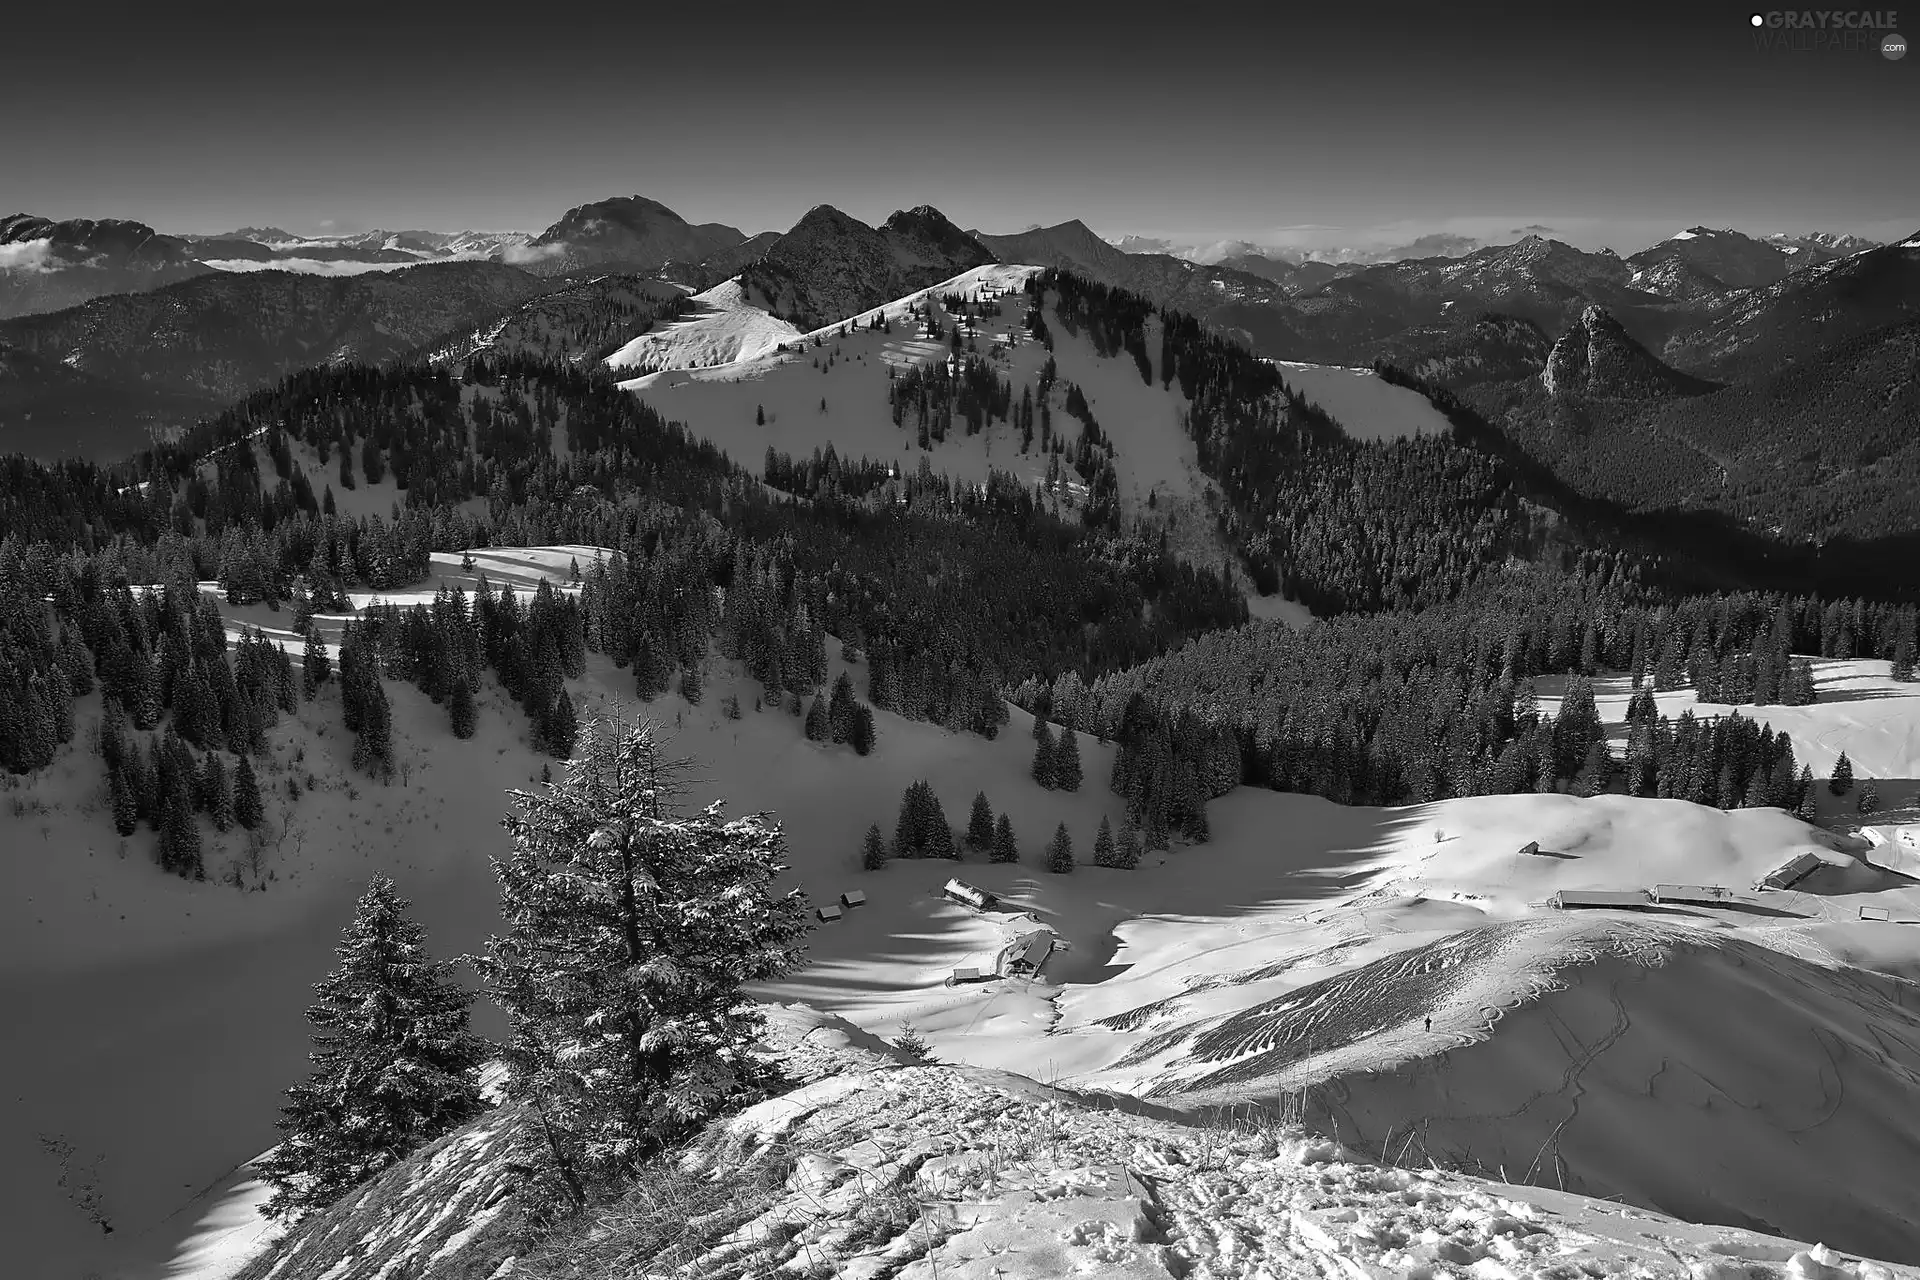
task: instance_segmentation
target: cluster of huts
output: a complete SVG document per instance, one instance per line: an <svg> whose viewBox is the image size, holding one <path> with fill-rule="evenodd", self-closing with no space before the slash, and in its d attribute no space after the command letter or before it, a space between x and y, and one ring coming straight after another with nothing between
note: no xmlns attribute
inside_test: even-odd
<svg viewBox="0 0 1920 1280"><path fill-rule="evenodd" d="M1544 904L1551 909L1639 909L1669 905L1720 907L1736 905L1741 899L1728 887L1714 885L1660 884L1648 889L1564 889L1551 894ZM1865 831L1872 847L1858 856L1867 864L1920 879L1920 826ZM1792 856L1760 877L1753 886L1755 892L1791 891L1819 869L1837 864L1816 850L1805 850ZM1886 908L1860 907L1860 919L1920 923L1896 918ZM1540 855L1538 842L1530 842L1518 851L1524 856Z"/></svg>

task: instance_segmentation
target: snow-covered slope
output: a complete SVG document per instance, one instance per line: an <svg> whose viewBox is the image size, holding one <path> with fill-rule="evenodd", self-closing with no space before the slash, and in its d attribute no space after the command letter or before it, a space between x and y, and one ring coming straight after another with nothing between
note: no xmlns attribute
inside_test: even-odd
<svg viewBox="0 0 1920 1280"><path fill-rule="evenodd" d="M738 280L733 278L690 298L693 310L682 318L639 335L606 358L605 364L613 370L647 373L663 370L703 368L756 359L801 336L797 328L748 303Z"/></svg>
<svg viewBox="0 0 1920 1280"><path fill-rule="evenodd" d="M1037 871L1039 845L1063 821L1084 857L1100 818L1120 821L1120 801L1099 785L1112 766L1111 746L1082 742L1085 790L1043 792L1029 778L1031 718L1018 711L994 742L877 713L881 745L872 757L805 740L798 718L754 705L758 687L717 662L701 705L666 694L648 708L705 767L693 803L724 795L735 811L774 810L787 830L797 881L818 899L861 888L869 903L813 934L809 968L761 993L835 1012L884 1035L913 1020L946 1060L1068 1083L1143 1090L1203 1067L1190 1047L1167 1042L1122 1065L1160 1032L1194 1030L1376 963L1414 966L1463 930L1506 928L1565 986L1522 989L1491 1019L1479 1008L1486 983L1403 982L1404 1000L1359 1023L1343 1014L1343 1059L1322 1065L1370 1144L1430 1107L1433 1152L1508 1163L1508 1177L1594 1186L1674 1208L1663 1169L1682 1112L1702 1159L1714 1150L1755 1155L1715 1185L1711 1213L1725 1221L1770 1222L1847 1249L1887 1239L1819 1198L1823 1187L1897 1174L1920 1099L1910 988L1852 973L1842 962L1920 973L1920 941L1905 926L1860 919L1862 906L1920 919L1920 887L1854 861L1851 842L1779 814L1614 797L1504 796L1393 810L1343 807L1312 797L1239 789L1211 805L1212 843L1155 857L1132 873L1083 866L1067 877ZM386 870L417 903L436 951L473 951L495 925L497 898L485 855L500 848L501 791L538 778L522 716L489 687L475 740L456 742L440 709L408 686L389 683L400 772L384 787L352 774L332 692L274 732L266 889L244 893L218 879L247 850L237 831L213 843L206 886L165 878L147 861L151 835L112 836L88 739L98 698L81 701L75 743L0 815L0 862L13 892L0 903L0 999L27 1054L0 1055L0 1095L33 1103L0 1109L0 1203L8 1204L14 1274L159 1276L173 1257L217 1253L207 1232L245 1207L240 1164L271 1144L280 1090L303 1074L308 1028L300 1014L367 874ZM1573 952L1536 905L1558 889L1647 887L1659 883L1725 884L1751 903L1668 916L1707 937L1661 944L1679 958L1658 970L1553 961ZM906 861L865 873L856 854L868 823L890 826L907 783L927 778L955 822L977 790L1010 816L1027 861L1011 865ZM1795 740L1834 748L1870 710L1889 744L1911 740L1920 698L1862 699L1822 667L1821 696ZM1788 1163L1761 1161L1836 1080L1865 1089L1883 1122L1866 1135L1843 1098L1833 1132L1851 1135L1846 1163L1811 1130ZM949 988L944 979L1039 923L1066 941L1039 976ZM592 547L477 552L475 571L524 584L590 567ZM1558 1164L1486 1145L1505 1131L1482 1118L1527 1110L1534 1145L1590 1092L1597 1101L1557 1139ZM1664 1026L1690 1009L1714 1011L1673 1032L1689 1071L1726 1089L1713 1100L1677 1068L1648 1095L1640 1071ZM631 675L594 658L572 691L587 711L631 696ZM1747 893L1763 872L1807 850L1834 864L1792 893ZM977 914L938 894L954 873L1003 896L1006 910ZM1615 988L1639 1029L1602 1053ZM1878 1013L1831 998L1841 989L1878 991ZM436 562L443 582L472 581L452 555ZM1920 1259L1920 1241L1902 1236L1884 1251ZM739 721L720 714L728 692L743 702Z"/></svg>
<svg viewBox="0 0 1920 1280"><path fill-rule="evenodd" d="M996 263L976 269L807 334L794 333L760 309L743 304L731 282L708 293L724 298L724 305L643 336L608 361L617 367L630 358L678 365L622 383L659 411L754 468L770 447L797 459L831 446L841 458L882 460L910 472L922 464L962 482L985 483L991 471L1006 472L1030 486L1046 482L1049 460L1036 443L1023 453L1020 433L1009 423L991 423L975 436L956 429L923 451L910 424L896 427L889 412L889 376L896 368L947 359L950 347L918 328L913 313L931 303L944 329L953 323L938 299L1003 295L1002 313L983 320L973 346L1013 388L1014 401L1035 384L1050 354L1023 333L1024 284L1039 268ZM1199 469L1196 448L1180 424L1186 405L1177 385L1145 384L1131 359L1101 359L1085 335L1070 335L1049 309L1058 379L1053 394L1053 429L1072 443L1082 424L1063 410L1066 384L1078 385L1114 448L1122 515L1128 519L1148 518L1170 529L1170 545L1196 562L1217 567L1230 553L1219 539L1205 500L1212 483ZM1069 471L1058 493L1069 504L1085 494L1078 477ZM686 367L730 351L742 353L708 367ZM1157 333L1149 333L1147 348L1159 352Z"/></svg>
<svg viewBox="0 0 1920 1280"><path fill-rule="evenodd" d="M528 1254L535 1269L556 1258L597 1275L804 1275L911 1280L1032 1280L1073 1275L1126 1280L1272 1280L1276 1277L1686 1277L1690 1280L1886 1280L1920 1273L1746 1230L1704 1227L1573 1195L1383 1162L1286 1125L1193 1124L1163 1112L1045 1086L1021 1075L942 1065L908 1065L840 1020L787 1006L770 1010L768 1044L799 1087L711 1125L674 1168L662 1168L583 1239L565 1232ZM528 1244L514 1212L517 1180L507 1165L514 1128L531 1128L511 1109L479 1121L380 1178L294 1238L278 1271L263 1257L245 1275L321 1275L337 1280L400 1274L427 1280L505 1273Z"/></svg>

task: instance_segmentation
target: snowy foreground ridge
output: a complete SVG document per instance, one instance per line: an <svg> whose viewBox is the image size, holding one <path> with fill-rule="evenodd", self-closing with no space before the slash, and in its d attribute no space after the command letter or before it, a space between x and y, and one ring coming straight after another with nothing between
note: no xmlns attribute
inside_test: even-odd
<svg viewBox="0 0 1920 1280"><path fill-rule="evenodd" d="M892 1047L838 1019L798 1006L771 1009L768 1040L800 1087L713 1125L680 1161L681 1183L720 1197L664 1235L671 1248L619 1253L623 1230L640 1236L632 1215L610 1214L592 1242L631 1277L830 1276L858 1280L1015 1280L1061 1276L1259 1280L1460 1276L1483 1280L1609 1276L1732 1280L1920 1276L1920 1272L1728 1227L1693 1226L1655 1213L1535 1187L1515 1187L1442 1171L1381 1166L1326 1140L1281 1125L1204 1124L1131 1100L1059 1090L1005 1071L907 1063ZM333 1210L244 1273L251 1277L506 1277L521 1269L510 1233L514 1112L503 1109L438 1143Z"/></svg>

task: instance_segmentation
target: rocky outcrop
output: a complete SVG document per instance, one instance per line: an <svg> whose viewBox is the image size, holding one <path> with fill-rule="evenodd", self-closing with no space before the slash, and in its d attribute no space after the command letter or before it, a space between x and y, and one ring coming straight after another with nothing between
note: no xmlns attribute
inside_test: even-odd
<svg viewBox="0 0 1920 1280"><path fill-rule="evenodd" d="M994 253L928 205L893 214L881 228L872 228L828 204L810 209L794 227L742 271L741 279L749 300L804 331L827 325L995 260Z"/></svg>
<svg viewBox="0 0 1920 1280"><path fill-rule="evenodd" d="M1711 391L1712 385L1672 369L1648 352L1602 307L1591 304L1583 309L1577 321L1553 345L1540 376L1543 387L1552 396L1579 396L1595 399L1662 399Z"/></svg>

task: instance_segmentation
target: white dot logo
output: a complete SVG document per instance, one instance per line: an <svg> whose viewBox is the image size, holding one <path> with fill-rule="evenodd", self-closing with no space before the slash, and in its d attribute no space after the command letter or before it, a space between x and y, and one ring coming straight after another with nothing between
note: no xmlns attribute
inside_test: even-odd
<svg viewBox="0 0 1920 1280"><path fill-rule="evenodd" d="M1907 51L1906 43L1903 37L1897 33L1892 33L1884 37L1881 46L1881 51L1888 60L1898 60L1904 57Z"/></svg>
<svg viewBox="0 0 1920 1280"><path fill-rule="evenodd" d="M1750 24L1756 28L1763 26L1765 21L1763 14L1756 12L1751 15L1750 20Z"/></svg>

